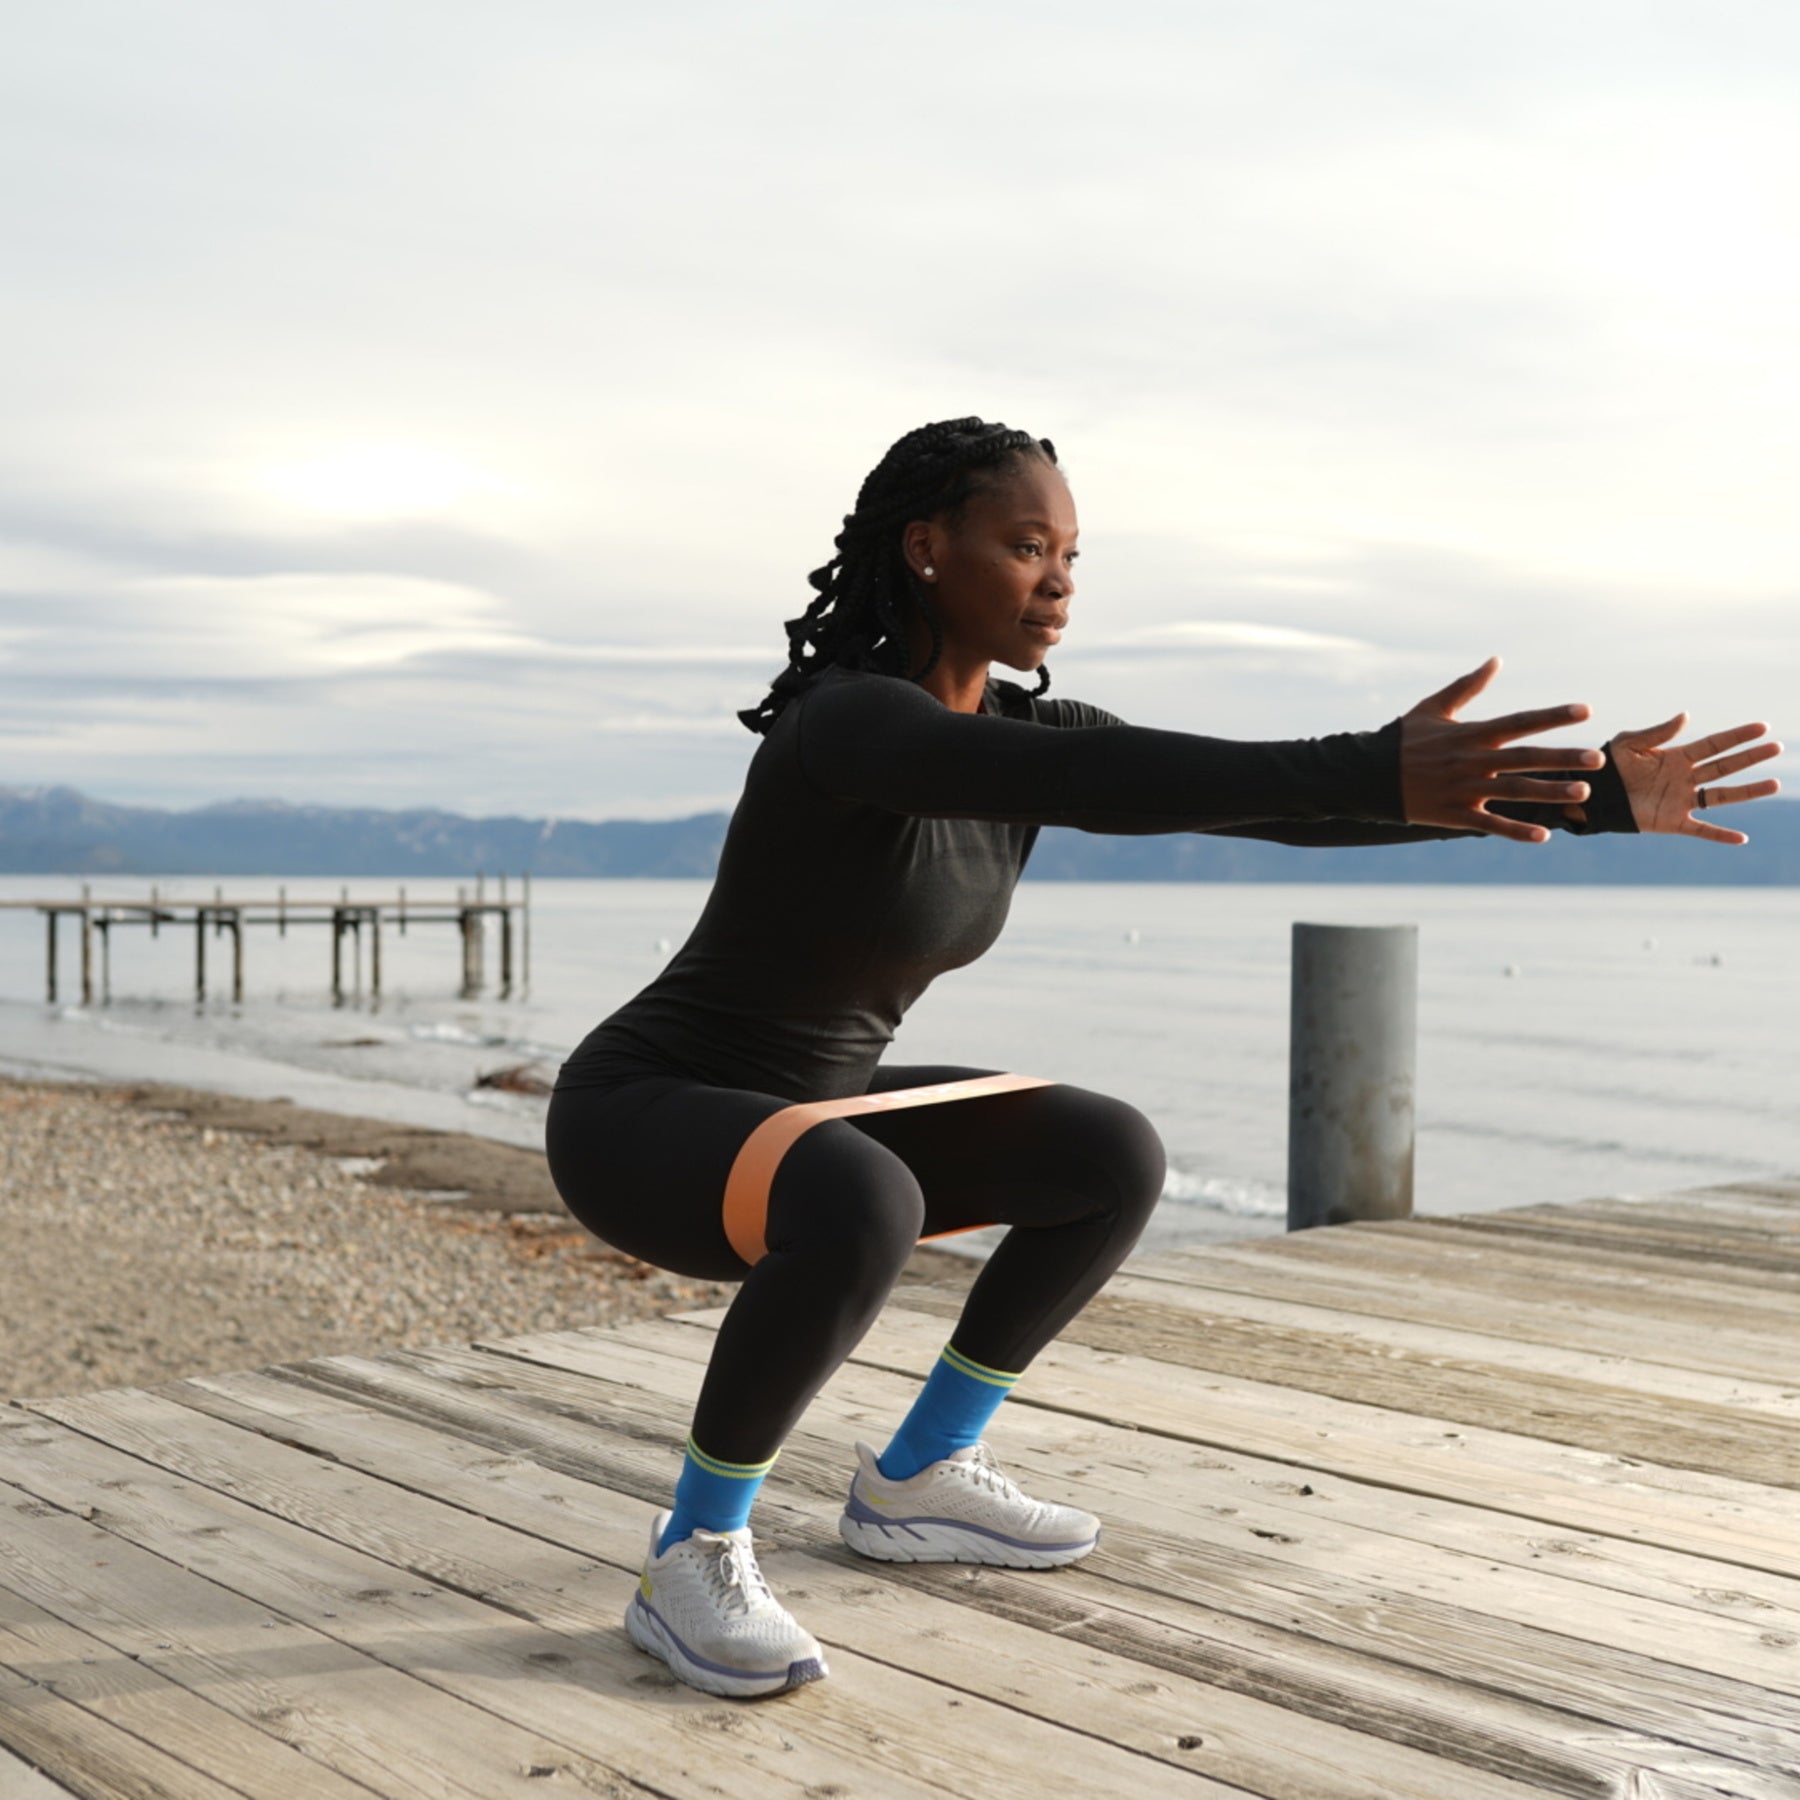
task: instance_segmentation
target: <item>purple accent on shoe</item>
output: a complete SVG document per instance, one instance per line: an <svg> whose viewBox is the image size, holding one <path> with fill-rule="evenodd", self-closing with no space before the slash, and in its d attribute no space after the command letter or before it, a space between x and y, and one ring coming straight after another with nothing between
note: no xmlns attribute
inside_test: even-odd
<svg viewBox="0 0 1800 1800"><path fill-rule="evenodd" d="M871 1523L890 1531L907 1530L920 1525L942 1526L979 1535L992 1541L1030 1551L1055 1553L1097 1543L1097 1536L1061 1543L1047 1543L1016 1538L963 1520L930 1516L895 1517L868 1506L853 1485L846 1507L846 1513L858 1522Z"/></svg>
<svg viewBox="0 0 1800 1800"><path fill-rule="evenodd" d="M885 1525L893 1522L890 1515L885 1515L867 1504L861 1497L858 1484L852 1484L846 1507L846 1511L849 1516L859 1521Z"/></svg>
<svg viewBox="0 0 1800 1800"><path fill-rule="evenodd" d="M698 1666L722 1675L742 1679L756 1679L771 1678L783 1672L779 1669L747 1669L715 1662L694 1651L672 1628L666 1619L638 1593L633 1598L633 1604L654 1620L665 1635L679 1647L685 1657ZM825 1674L818 1658L809 1658L787 1665L786 1672L790 1686L821 1678Z"/></svg>

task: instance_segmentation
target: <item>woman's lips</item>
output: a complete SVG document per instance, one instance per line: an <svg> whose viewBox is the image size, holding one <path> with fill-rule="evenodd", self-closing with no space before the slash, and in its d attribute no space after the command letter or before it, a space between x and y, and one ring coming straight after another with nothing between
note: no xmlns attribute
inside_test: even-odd
<svg viewBox="0 0 1800 1800"><path fill-rule="evenodd" d="M1053 644L1058 642L1067 623L1066 617L1061 619L1040 619L1027 617L1023 621L1025 629Z"/></svg>

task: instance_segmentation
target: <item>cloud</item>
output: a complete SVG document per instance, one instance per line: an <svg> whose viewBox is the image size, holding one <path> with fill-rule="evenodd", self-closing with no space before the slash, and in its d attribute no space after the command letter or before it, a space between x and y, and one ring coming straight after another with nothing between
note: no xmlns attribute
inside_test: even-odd
<svg viewBox="0 0 1800 1800"><path fill-rule="evenodd" d="M0 329L32 351L0 368L0 698L9 748L54 780L224 798L253 775L298 800L396 790L593 816L733 790L752 742L731 721L781 663L781 630L882 446L920 419L980 411L1056 437L1081 501L1087 560L1057 682L1137 719L1254 734L1388 715L1499 647L1508 695L1584 693L1617 714L1777 712L1799 682L1792 419L1800 415L1799 265L1786 224L1800 206L1800 13L1757 6L1292 0L1238 9L1131 0L1100 15L1073 0L925 0L907 9L588 6L312 8L273 54L254 12L197 0L34 9L0 64L0 158L35 175L0 194ZM955 43L921 80L917 45Z"/></svg>
<svg viewBox="0 0 1800 1800"><path fill-rule="evenodd" d="M1094 655L1181 652L1212 654L1241 651L1336 655L1367 651L1371 646L1359 639L1275 625L1231 620L1187 620L1140 628L1111 638L1100 637L1079 645L1081 655Z"/></svg>

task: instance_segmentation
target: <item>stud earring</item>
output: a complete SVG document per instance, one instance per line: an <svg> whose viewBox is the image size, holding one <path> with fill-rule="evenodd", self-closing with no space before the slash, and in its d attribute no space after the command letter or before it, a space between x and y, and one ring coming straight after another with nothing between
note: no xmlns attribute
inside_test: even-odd
<svg viewBox="0 0 1800 1800"><path fill-rule="evenodd" d="M923 577L928 580L935 579L935 568L930 565L926 565L922 571Z"/></svg>

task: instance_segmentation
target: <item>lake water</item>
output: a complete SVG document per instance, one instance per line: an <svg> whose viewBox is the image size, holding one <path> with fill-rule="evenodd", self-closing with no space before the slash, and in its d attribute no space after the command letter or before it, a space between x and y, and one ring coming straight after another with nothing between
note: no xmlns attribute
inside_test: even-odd
<svg viewBox="0 0 1800 1800"><path fill-rule="evenodd" d="M1800 890L1073 884L1041 882L1021 887L1006 935L980 963L946 977L916 1006L891 1054L895 1060L956 1062L1043 1074L1116 1093L1154 1119L1170 1150L1171 1176L1157 1241L1195 1241L1280 1231L1284 1218L1288 955L1293 920L1420 925L1418 1212L1444 1214L1800 1171ZM246 1001L195 1003L193 929L115 932L111 1005L81 1008L74 921L61 927L61 1005L44 1004L44 926L36 913L0 911L0 1069L164 1079L538 1143L543 1102L473 1087L477 1074L531 1059L553 1067L599 1018L652 977L698 915L704 882L543 881L532 884L531 989L513 999L458 1000L459 942L446 923L383 935L383 1000L329 1001L329 932L319 926L246 932ZM64 877L2 877L0 898L78 896L80 883ZM213 878L161 879L165 898L211 897ZM148 879L93 883L96 898L147 898ZM208 941L209 976L229 990L229 939ZM289 897L336 897L340 881L287 879ZM227 897L273 897L276 882L231 879ZM455 884L413 882L408 898L451 894ZM352 895L394 894L395 882L354 881ZM491 928L486 967L499 967Z"/></svg>

